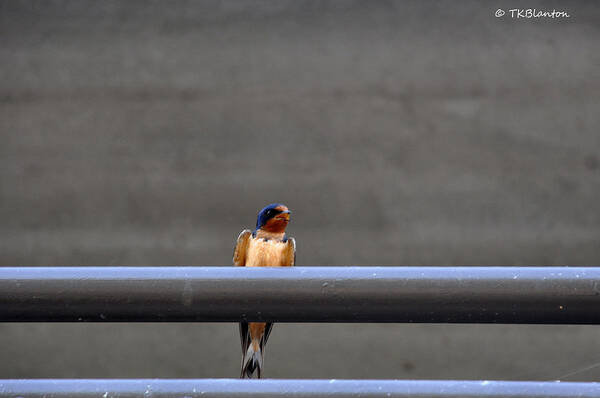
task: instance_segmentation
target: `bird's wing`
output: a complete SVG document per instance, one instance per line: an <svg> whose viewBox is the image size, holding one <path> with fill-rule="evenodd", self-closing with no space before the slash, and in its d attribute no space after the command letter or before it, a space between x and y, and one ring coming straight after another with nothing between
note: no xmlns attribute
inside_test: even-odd
<svg viewBox="0 0 600 398"><path fill-rule="evenodd" d="M268 339L272 329L273 325L273 323L266 323L265 326L265 331L261 340L260 346L263 351Z"/></svg>
<svg viewBox="0 0 600 398"><path fill-rule="evenodd" d="M284 257L283 262L285 266L293 266L295 265L296 257L296 247L295 238L291 237L287 239L287 244L285 248Z"/></svg>
<svg viewBox="0 0 600 398"><path fill-rule="evenodd" d="M246 260L246 255L248 246L252 233L249 229L245 229L238 236L236 245L234 250L233 259L233 264L236 266L245 266Z"/></svg>
<svg viewBox="0 0 600 398"><path fill-rule="evenodd" d="M249 327L248 322L240 322L239 326L240 336L241 341L242 355L245 356L247 350L250 343L250 337L248 329Z"/></svg>
<svg viewBox="0 0 600 398"><path fill-rule="evenodd" d="M234 249L233 260L233 264L236 266L245 266L246 258L246 254L248 245L252 232L248 229L242 231L239 235L237 239L236 245ZM250 336L248 330L248 326L249 326L247 322L240 322L239 327L241 343L242 353L242 360L243 362L247 350L250 343Z"/></svg>

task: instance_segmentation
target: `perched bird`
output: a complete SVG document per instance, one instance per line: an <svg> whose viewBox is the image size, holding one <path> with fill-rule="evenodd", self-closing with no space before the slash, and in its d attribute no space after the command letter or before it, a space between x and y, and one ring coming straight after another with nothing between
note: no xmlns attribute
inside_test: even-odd
<svg viewBox="0 0 600 398"><path fill-rule="evenodd" d="M290 220L290 211L284 204L275 203L267 206L259 212L255 231L247 229L242 231L239 236L234 251L233 262L235 266L257 267L274 266L294 266L296 247L294 238L288 238L284 232ZM241 374L239 378L251 378L254 372L258 372L256 377L261 378L263 367L264 349L273 325L272 323L256 322L241 322L239 326L242 349Z"/></svg>

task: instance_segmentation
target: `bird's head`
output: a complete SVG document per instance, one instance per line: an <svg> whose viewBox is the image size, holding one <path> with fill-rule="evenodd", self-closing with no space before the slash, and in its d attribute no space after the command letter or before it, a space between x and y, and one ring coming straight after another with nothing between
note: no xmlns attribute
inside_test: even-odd
<svg viewBox="0 0 600 398"><path fill-rule="evenodd" d="M272 233L281 233L285 232L285 229L290 220L290 210L284 205L279 203L275 203L267 206L260 211L258 215L256 227L257 230L261 229L261 230Z"/></svg>

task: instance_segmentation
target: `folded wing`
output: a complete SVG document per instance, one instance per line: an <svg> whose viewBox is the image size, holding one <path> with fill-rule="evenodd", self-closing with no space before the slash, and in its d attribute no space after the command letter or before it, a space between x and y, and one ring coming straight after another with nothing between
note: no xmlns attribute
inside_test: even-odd
<svg viewBox="0 0 600 398"><path fill-rule="evenodd" d="M296 246L295 239L293 238L288 238L287 240L287 244L284 250L285 250L283 258L283 265L286 266L293 266L295 265L296 257Z"/></svg>
<svg viewBox="0 0 600 398"><path fill-rule="evenodd" d="M246 260L247 250L252 233L249 229L245 229L238 236L236 245L234 250L233 259L233 264L236 266L245 266Z"/></svg>

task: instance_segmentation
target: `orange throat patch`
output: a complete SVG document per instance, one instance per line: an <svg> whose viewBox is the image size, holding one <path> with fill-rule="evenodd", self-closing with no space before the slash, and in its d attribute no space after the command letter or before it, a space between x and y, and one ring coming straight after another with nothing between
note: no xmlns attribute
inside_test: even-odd
<svg viewBox="0 0 600 398"><path fill-rule="evenodd" d="M270 219L259 229L261 229L268 232L275 233L284 233L289 221L288 219L275 217Z"/></svg>

